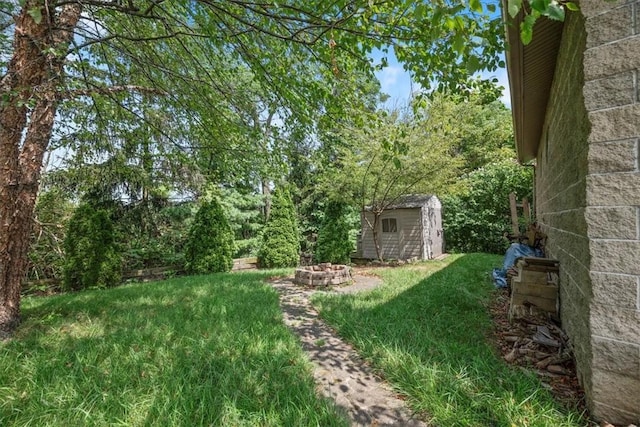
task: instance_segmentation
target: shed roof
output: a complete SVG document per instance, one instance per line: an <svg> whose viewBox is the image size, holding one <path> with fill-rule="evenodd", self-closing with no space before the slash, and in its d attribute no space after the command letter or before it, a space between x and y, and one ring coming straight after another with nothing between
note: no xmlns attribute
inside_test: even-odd
<svg viewBox="0 0 640 427"><path fill-rule="evenodd" d="M437 196L433 195L419 194L409 194L400 197L397 201L388 207L388 209L416 208L422 207L427 203L433 198Z"/></svg>
<svg viewBox="0 0 640 427"><path fill-rule="evenodd" d="M543 130L544 122L560 44L562 36L563 23L542 17L537 20L534 26L532 41L526 46L521 43L519 30L523 15L521 11L512 22L507 16L503 0L503 14L507 23L506 28L506 35L509 48L506 56L511 96L513 117L517 152L520 162L525 162L536 157Z"/></svg>

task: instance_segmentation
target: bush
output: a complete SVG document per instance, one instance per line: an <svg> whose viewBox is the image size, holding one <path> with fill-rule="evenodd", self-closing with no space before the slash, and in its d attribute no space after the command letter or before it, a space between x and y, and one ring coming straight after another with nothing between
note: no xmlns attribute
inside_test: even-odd
<svg viewBox="0 0 640 427"><path fill-rule="evenodd" d="M64 243L65 255L64 277L63 286L65 290L79 290L94 287L104 288L114 286L121 282L121 256L118 250L115 230L108 211L95 208L85 203L78 207L69 222L68 229Z"/></svg>
<svg viewBox="0 0 640 427"><path fill-rule="evenodd" d="M277 188L272 195L272 202L270 216L263 230L261 247L258 252L258 262L261 268L266 268L294 267L299 264L300 250L299 231L296 216L296 212L289 191L285 188Z"/></svg>
<svg viewBox="0 0 640 427"><path fill-rule="evenodd" d="M205 202L197 212L190 230L187 242L185 246L185 266L188 272L199 274L230 271L233 265L234 241L234 235L222 208L216 197L211 200Z"/></svg>
<svg viewBox="0 0 640 427"><path fill-rule="evenodd" d="M348 212L348 206L342 202L328 202L325 212L324 219L318 231L318 237L314 257L317 262L327 262L345 264L350 262L350 254L354 249L354 245L350 238L351 226L347 218Z"/></svg>
<svg viewBox="0 0 640 427"><path fill-rule="evenodd" d="M123 265L124 271L157 267L172 267L178 270L184 270L184 250L192 220L195 215L192 211L192 202L175 204L170 204L166 206L144 205L131 206L126 208L123 215L118 220L118 226L121 234L127 236L126 241L121 242L123 249Z"/></svg>
<svg viewBox="0 0 640 427"><path fill-rule="evenodd" d="M262 212L263 204L263 194L256 194L251 188L251 191L243 191L235 189L222 189L220 201L235 237L236 245L236 257L256 256L260 240L258 237L264 224Z"/></svg>
<svg viewBox="0 0 640 427"><path fill-rule="evenodd" d="M442 197L443 213L443 224L447 252L483 252L503 254L509 243L502 237L504 232L508 232L511 228L511 220L509 200L509 194L514 191L518 199L526 197L532 201L532 168L520 166L514 162L493 163L469 174L465 179L466 191L459 195L447 196Z"/></svg>

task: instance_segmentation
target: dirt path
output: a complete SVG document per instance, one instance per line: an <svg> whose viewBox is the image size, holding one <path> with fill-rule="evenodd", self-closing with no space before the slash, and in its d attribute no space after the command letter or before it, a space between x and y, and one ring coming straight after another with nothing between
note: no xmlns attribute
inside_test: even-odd
<svg viewBox="0 0 640 427"><path fill-rule="evenodd" d="M340 339L332 330L319 319L317 311L312 307L309 298L316 291L293 284L290 279L279 279L271 283L280 294L280 300L285 322L300 338L303 347L314 365L314 376L321 392L346 411L354 426L406 426L410 427L427 426L422 422L415 419L402 400L398 399L389 386L373 374L372 370L349 344ZM379 279L367 276L355 276L353 285L336 289L335 292L356 292L374 288L381 283Z"/></svg>

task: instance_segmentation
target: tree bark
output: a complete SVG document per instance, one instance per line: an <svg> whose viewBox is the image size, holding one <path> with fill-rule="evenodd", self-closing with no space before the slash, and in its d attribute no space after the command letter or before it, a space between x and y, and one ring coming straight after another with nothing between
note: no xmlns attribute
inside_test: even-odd
<svg viewBox="0 0 640 427"><path fill-rule="evenodd" d="M28 253L34 210L44 158L52 132L59 98L58 90L62 82L62 74L65 57L55 55L55 51L66 51L73 36L72 29L77 25L81 12L80 4L68 4L58 12L37 0L27 0L16 20L12 57L5 73L0 82L0 94L4 102L0 106L0 339L10 336L20 322L20 292L22 282L26 274ZM34 19L36 8L40 11L41 19Z"/></svg>

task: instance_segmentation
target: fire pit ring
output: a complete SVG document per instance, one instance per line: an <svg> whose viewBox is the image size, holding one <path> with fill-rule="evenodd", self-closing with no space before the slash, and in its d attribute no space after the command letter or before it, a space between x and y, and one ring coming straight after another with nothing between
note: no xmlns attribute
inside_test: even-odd
<svg viewBox="0 0 640 427"><path fill-rule="evenodd" d="M349 266L343 265L333 265L330 263L323 263L316 265L296 268L295 273L294 283L307 286L318 286L339 285L351 282L352 279Z"/></svg>

